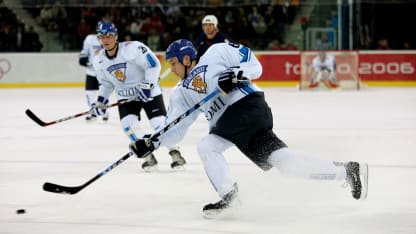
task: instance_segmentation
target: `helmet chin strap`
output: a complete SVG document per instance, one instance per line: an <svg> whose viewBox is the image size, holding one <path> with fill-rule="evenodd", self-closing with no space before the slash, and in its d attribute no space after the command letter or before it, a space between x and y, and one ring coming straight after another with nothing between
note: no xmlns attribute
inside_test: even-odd
<svg viewBox="0 0 416 234"><path fill-rule="evenodd" d="M118 45L118 42L116 42L113 48L108 50L105 50L109 52L110 52L114 50L114 48L115 50Z"/></svg>
<svg viewBox="0 0 416 234"><path fill-rule="evenodd" d="M107 57L111 59L114 58L117 53L117 51L113 56L109 56L109 54L108 53L114 51L112 50L117 50L118 48L118 42L116 42L114 47L112 49L106 50L105 51L106 53L105 53Z"/></svg>
<svg viewBox="0 0 416 234"><path fill-rule="evenodd" d="M188 66L185 66L184 64L185 69L184 72L184 76L183 78L184 80L187 75L188 71Z"/></svg>
<svg viewBox="0 0 416 234"><path fill-rule="evenodd" d="M184 71L184 75L183 79L185 79L187 76L188 72L188 68L192 66L192 59L191 61L191 65L187 66L183 63L183 60L181 63L184 67L185 68Z"/></svg>

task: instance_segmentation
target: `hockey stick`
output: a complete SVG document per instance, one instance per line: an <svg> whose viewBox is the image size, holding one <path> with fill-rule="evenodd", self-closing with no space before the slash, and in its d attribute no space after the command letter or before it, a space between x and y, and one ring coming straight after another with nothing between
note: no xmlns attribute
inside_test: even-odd
<svg viewBox="0 0 416 234"><path fill-rule="evenodd" d="M160 80L162 80L166 78L171 72L171 68L167 68L160 76Z"/></svg>
<svg viewBox="0 0 416 234"><path fill-rule="evenodd" d="M78 192L109 172L116 167L133 155L133 153L129 152L122 157L117 161L102 171L84 184L77 186L65 186L47 182L43 186L43 190L49 192L72 195ZM173 127L192 113L199 108L208 101L221 92L217 89L205 97L192 107L168 124L162 129L155 133L149 138L156 140L160 136ZM145 157L152 152L150 152L142 157Z"/></svg>
<svg viewBox="0 0 416 234"><path fill-rule="evenodd" d="M69 116L59 119L49 122L44 122L29 109L25 109L27 110L25 112L27 116L39 125L43 127L44 127L58 123L72 119L91 113L91 110L80 113L73 115ZM135 99L127 99L129 100L125 100L107 105L107 109L108 108L120 105L133 101L137 100Z"/></svg>

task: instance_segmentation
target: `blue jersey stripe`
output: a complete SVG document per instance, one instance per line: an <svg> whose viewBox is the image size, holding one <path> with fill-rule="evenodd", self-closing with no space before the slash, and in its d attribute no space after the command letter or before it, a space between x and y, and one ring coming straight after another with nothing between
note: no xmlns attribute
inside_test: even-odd
<svg viewBox="0 0 416 234"><path fill-rule="evenodd" d="M146 57L151 67L156 67L156 63L157 64L153 57L149 54L147 54Z"/></svg>
<svg viewBox="0 0 416 234"><path fill-rule="evenodd" d="M254 92L254 88L253 90L250 86L244 86L238 89L240 90L240 91L246 95L250 94Z"/></svg>

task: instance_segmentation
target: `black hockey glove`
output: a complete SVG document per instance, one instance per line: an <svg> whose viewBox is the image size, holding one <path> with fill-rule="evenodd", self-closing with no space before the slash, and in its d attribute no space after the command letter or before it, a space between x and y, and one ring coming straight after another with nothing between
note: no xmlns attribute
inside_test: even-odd
<svg viewBox="0 0 416 234"><path fill-rule="evenodd" d="M155 145L152 141L149 134L147 135L146 135L142 138L136 141L129 144L129 147L132 152L139 158L143 158L147 156L155 150ZM155 141L156 145L159 145L156 143Z"/></svg>
<svg viewBox="0 0 416 234"><path fill-rule="evenodd" d="M243 71L241 70L238 71L236 76L234 69L230 68L220 74L220 76L218 80L218 87L223 94L226 95L234 89L236 88L240 81L244 80L248 80L241 75L243 75Z"/></svg>

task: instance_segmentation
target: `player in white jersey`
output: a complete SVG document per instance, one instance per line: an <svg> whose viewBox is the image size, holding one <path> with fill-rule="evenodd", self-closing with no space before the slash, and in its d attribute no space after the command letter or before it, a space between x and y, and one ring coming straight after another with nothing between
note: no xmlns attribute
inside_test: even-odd
<svg viewBox="0 0 416 234"><path fill-rule="evenodd" d="M96 77L96 73L92 65L94 57L97 55L102 48L101 44L98 39L96 34L89 34L84 40L82 49L80 53L79 60L79 65L86 67L86 76L85 85L87 105L91 108L93 104L97 97L97 92L99 88L99 83ZM86 116L86 121L96 120L96 116L95 112L90 114ZM108 121L108 113L107 111L103 117L103 121ZM98 21L96 30L102 22L103 21Z"/></svg>
<svg viewBox="0 0 416 234"><path fill-rule="evenodd" d="M172 72L181 78L171 94L166 122L169 123L218 88L224 95L217 95L201 107L202 112L209 123L209 133L198 143L197 150L204 166L205 172L221 200L215 203L208 204L203 207L203 213L207 217L220 213L226 208L231 206L236 199L238 190L223 154L228 148L235 146L254 163L265 171L275 167L280 170L283 174L311 179L330 180L347 180L352 189L352 194L355 199L365 198L367 189L367 165L354 162L345 163L321 160L316 158L301 156L289 150L285 143L277 137L273 131L273 119L271 110L265 100L264 92L251 81L259 78L262 73L262 66L249 48L242 45L231 43L218 43L211 46L196 64L196 51L191 42L183 39L172 42L166 51L166 58L170 65ZM130 144L130 149L139 157L151 152L160 146L179 143L184 137L188 129L195 120L200 112L194 111L157 139L144 138Z"/></svg>
<svg viewBox="0 0 416 234"><path fill-rule="evenodd" d="M122 128L132 142L144 137L144 131L140 128L141 110L144 110L149 120L151 126L156 129L165 123L166 111L163 99L162 92L159 82L159 76L161 69L161 64L153 52L144 44L138 41L120 42L117 41L117 28L111 23L102 23L97 31L98 37L104 49L96 57L93 64L100 84L97 101L93 104L95 112L99 115L103 115L106 111L105 106L108 102L109 95L114 91L118 100L138 99L137 101L129 102L118 107ZM175 145L166 145L172 158L171 169L184 169L186 162L179 150ZM153 171L157 165L157 161L153 154L149 154L142 166L145 171Z"/></svg>
<svg viewBox="0 0 416 234"><path fill-rule="evenodd" d="M313 59L312 64L314 71L309 87L310 89L318 87L320 82L325 85L326 88L330 89L334 89L339 88L339 84L337 83L335 74L336 64L334 56L328 54L324 51L319 51L319 54Z"/></svg>

